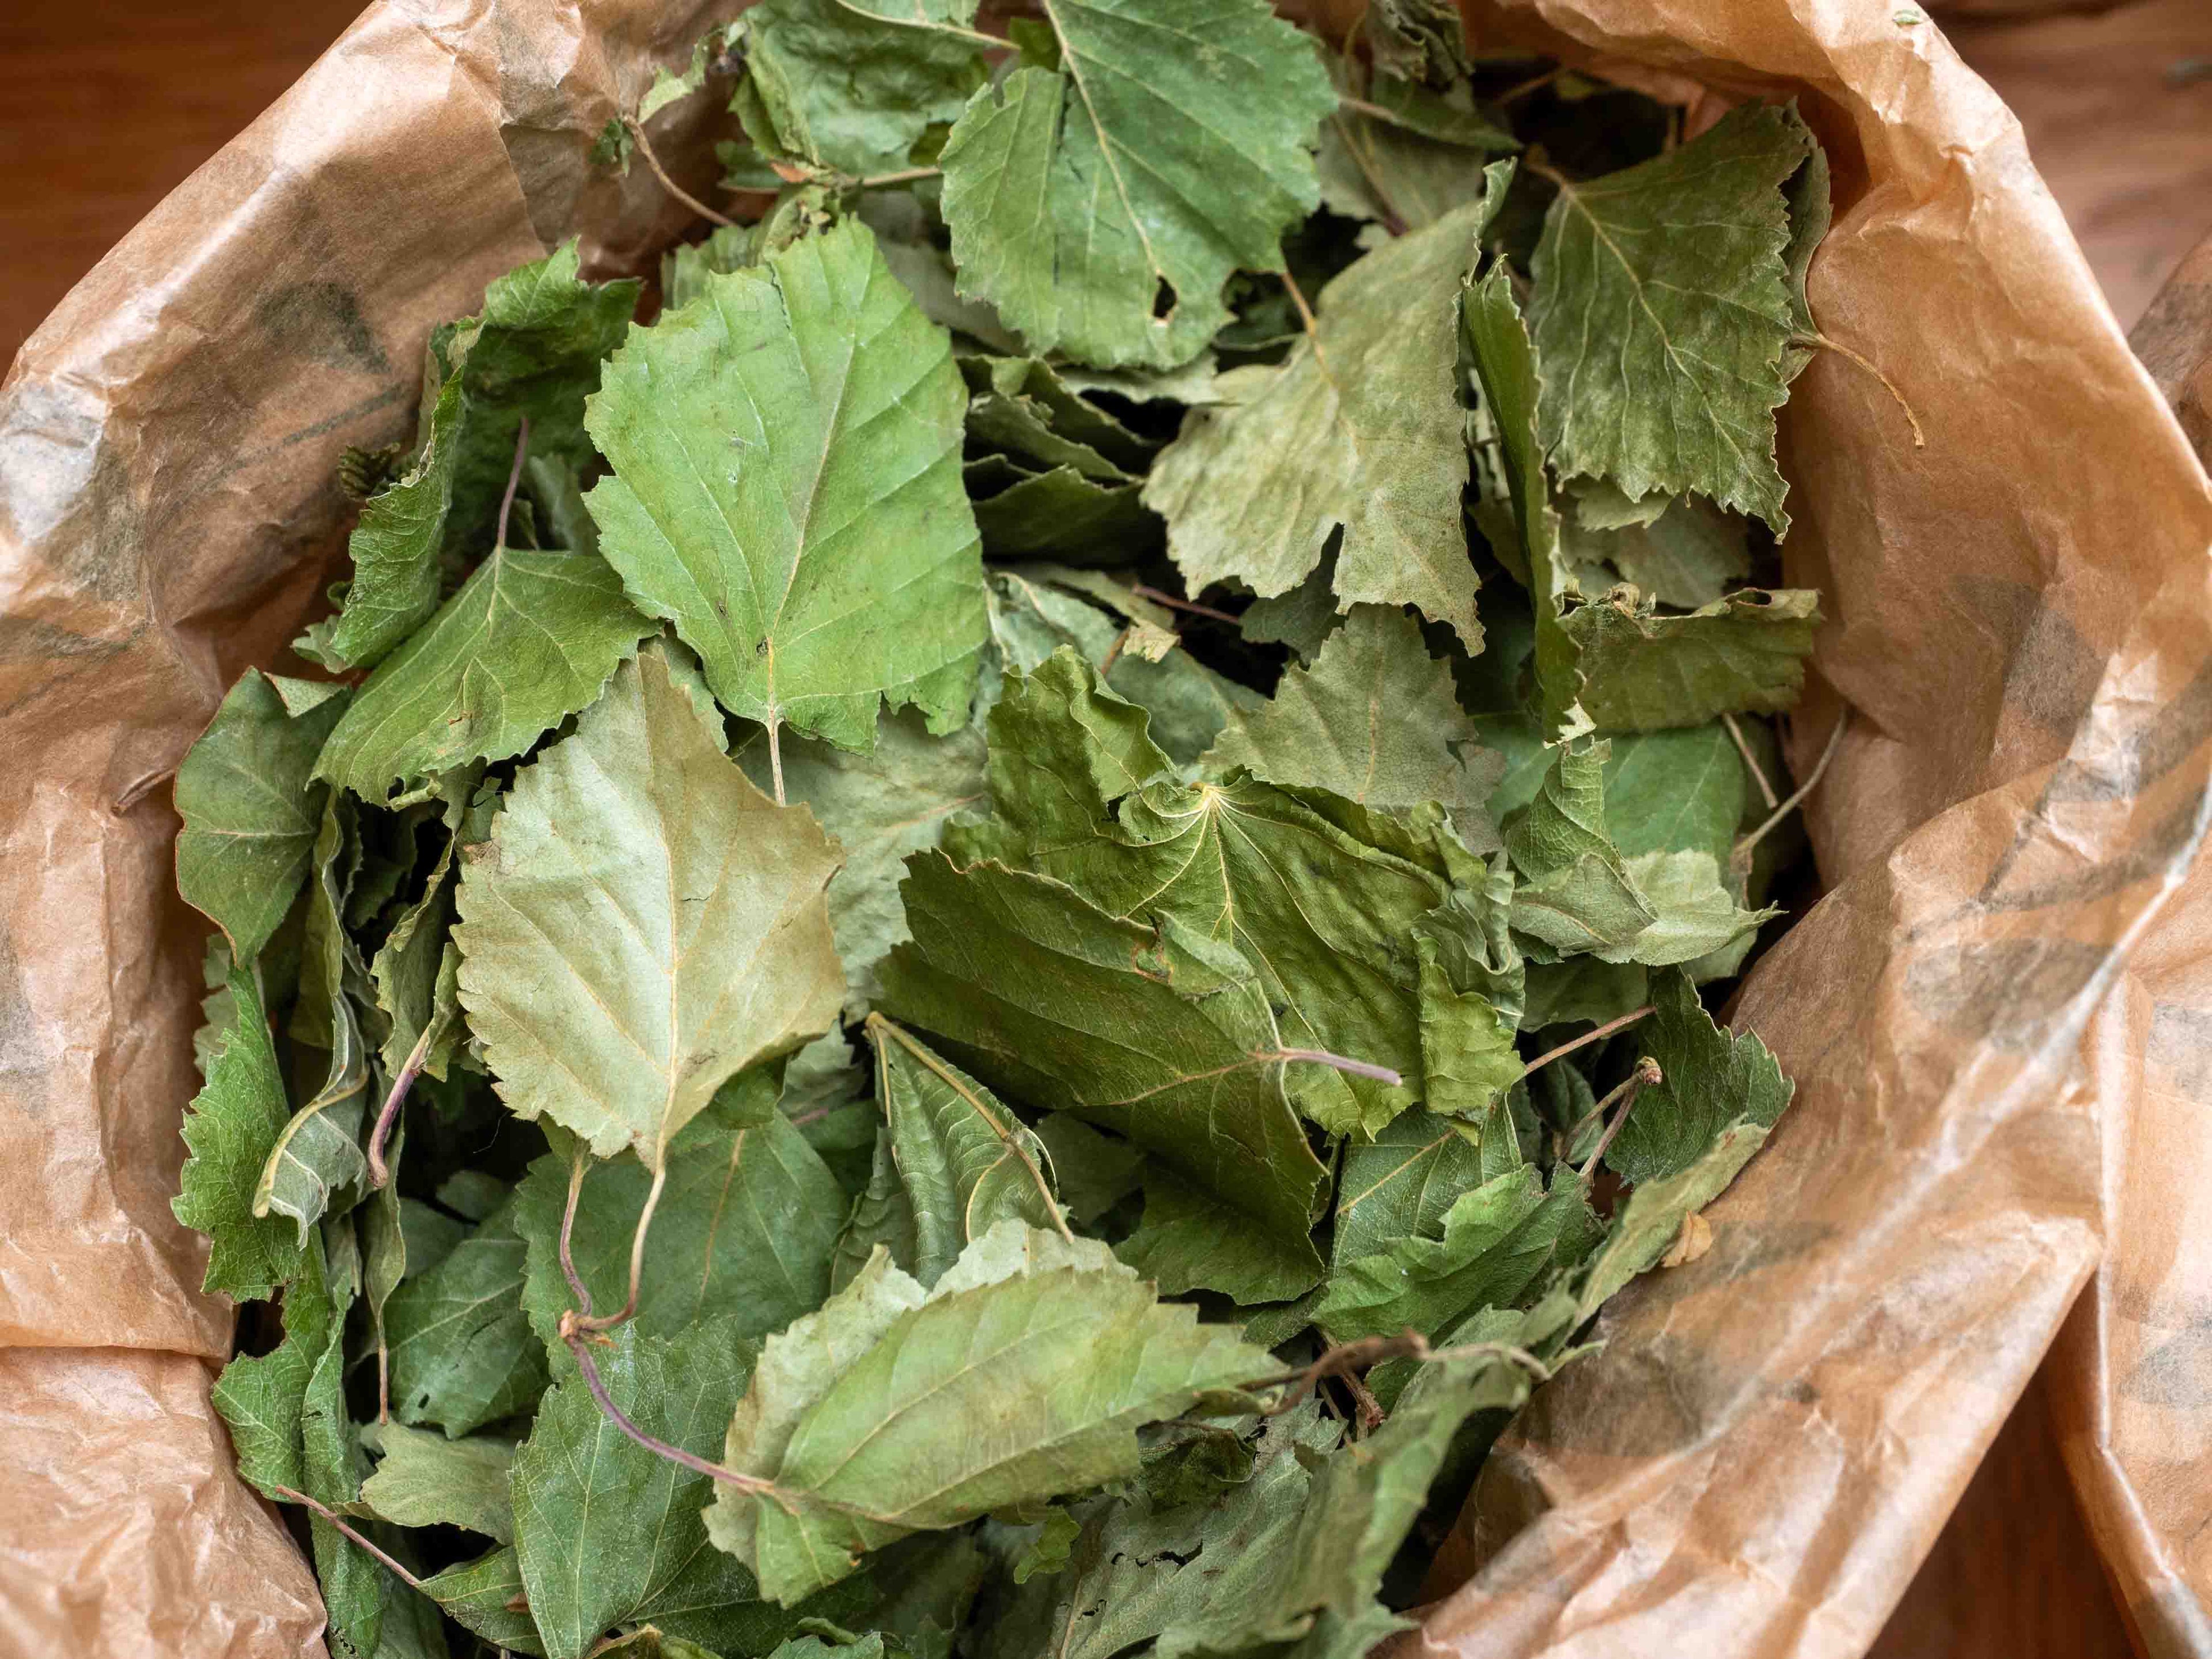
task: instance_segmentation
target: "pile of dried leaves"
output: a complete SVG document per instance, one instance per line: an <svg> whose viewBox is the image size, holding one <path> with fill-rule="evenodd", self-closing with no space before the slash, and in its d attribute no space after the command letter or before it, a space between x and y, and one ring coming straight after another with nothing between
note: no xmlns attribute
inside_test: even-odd
<svg viewBox="0 0 2212 1659"><path fill-rule="evenodd" d="M999 39L975 31L973 0L764 0L605 135L606 164L659 166L645 123L676 99L728 100L730 198L753 215L669 256L649 325L637 282L583 282L574 246L510 274L434 338L412 453L349 456L343 481L365 500L337 611L297 645L328 678L246 672L178 775L179 886L217 926L179 1215L212 1240L206 1287L264 1307L216 1389L247 1479L308 1510L334 1644L343 1654L1094 1656L1357 1655L1394 1627L1494 1435L1633 1274L1700 1247L1702 1207L1757 1149L1791 1095L1771 1054L1706 1013L1753 949L1797 838L1770 720L1798 696L1817 598L1759 585L1786 526L1774 415L1818 336L1802 283L1828 211L1822 155L1792 109L1747 106L1686 143L1674 110L1537 63L1470 58L1449 3L1378 3L1352 43L1321 43L1252 0L1053 0Z"/></svg>

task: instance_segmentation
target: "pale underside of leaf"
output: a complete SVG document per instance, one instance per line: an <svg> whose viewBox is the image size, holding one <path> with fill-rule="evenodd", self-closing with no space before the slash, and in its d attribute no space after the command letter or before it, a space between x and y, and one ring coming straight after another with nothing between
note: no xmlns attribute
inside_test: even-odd
<svg viewBox="0 0 2212 1659"><path fill-rule="evenodd" d="M1450 623L1471 651L1482 644L1475 611L1476 573L1467 556L1460 502L1468 476L1455 381L1457 301L1488 207L1477 203L1365 256L1321 293L1318 330L1280 368L1235 370L1238 401L1194 410L1146 479L1145 501L1168 520L1170 550L1192 591L1232 576L1261 596L1284 593L1310 573L1340 530L1334 586L1341 604L1413 605L1432 619Z"/></svg>
<svg viewBox="0 0 2212 1659"><path fill-rule="evenodd" d="M793 1049L829 1028L844 996L823 892L839 860L805 808L777 808L728 760L657 651L629 664L575 732L520 773L490 837L466 862L459 894L460 997L509 1107L525 1116L544 1115L586 1138L600 1157L629 1147L658 1169L669 1140L732 1075Z"/></svg>

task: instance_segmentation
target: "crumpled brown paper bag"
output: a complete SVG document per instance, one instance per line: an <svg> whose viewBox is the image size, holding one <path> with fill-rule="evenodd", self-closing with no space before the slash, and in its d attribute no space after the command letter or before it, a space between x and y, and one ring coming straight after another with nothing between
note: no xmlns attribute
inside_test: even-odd
<svg viewBox="0 0 2212 1659"><path fill-rule="evenodd" d="M1800 1104L1713 1215L1711 1253L1632 1289L1603 1323L1609 1347L1548 1388L1495 1460L1431 1582L1441 1598L1407 1649L1455 1654L1847 1655L1864 1650L2045 1351L2070 1469L2146 1652L2212 1656L2203 1521L2212 1498L2212 1250L2199 1102L2212 1090L2212 878L2192 875L2212 764L2212 488L2109 318L2005 111L1911 8L1824 0L1522 0L1474 20L1485 44L1528 39L1623 75L1802 98L1836 163L1838 218L1813 282L1824 329L1887 368L1930 434L1917 452L1886 392L1838 356L1815 362L1786 412L1794 580L1826 589L1828 623L1794 751L1804 764L1846 708L1850 727L1810 820L1829 895L1752 976L1739 1006L1800 1080ZM170 1219L203 928L172 894L167 775L231 677L292 634L340 554L344 510L328 483L336 451L408 431L422 337L501 270L578 228L602 270L634 266L681 224L643 171L620 185L586 167L591 138L728 0L384 0L280 103L135 231L28 343L0 393L0 1648L12 1654L242 1656L319 1650L313 1583L280 1524L235 1479L205 1388L229 1345L230 1309L197 1292L203 1248Z"/></svg>

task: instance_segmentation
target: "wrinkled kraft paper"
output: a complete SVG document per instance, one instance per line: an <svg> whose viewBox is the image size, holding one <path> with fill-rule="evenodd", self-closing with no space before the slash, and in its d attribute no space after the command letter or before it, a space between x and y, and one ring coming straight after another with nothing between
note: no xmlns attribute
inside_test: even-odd
<svg viewBox="0 0 2212 1659"><path fill-rule="evenodd" d="M1812 285L1823 329L1887 368L1929 431L1920 451L1881 386L1833 353L1807 371L1784 417L1793 580L1824 588L1828 617L1791 751L1802 768L1846 714L1850 727L1809 817L1828 895L1753 975L1738 1006L1800 1080L1800 1103L1713 1215L1711 1253L1631 1289L1603 1322L1607 1348L1547 1389L1496 1458L1436 1569L1427 1625L1401 1645L1420 1655L1846 1656L1865 1650L2039 1363L2098 1547L2147 1654L2212 1655L2212 874L2197 874L2212 734L2212 489L2150 380L2127 351L2004 109L1910 9L1831 0L1523 0L1474 20L1484 44L1526 40L1643 84L1801 98L1835 161L1838 216ZM279 1519L237 1481L206 1388L230 1346L232 1309L197 1292L204 1248L171 1219L204 927L173 896L168 776L232 677L292 635L339 563L348 512L329 481L338 449L406 436L428 327L474 308L487 280L575 230L600 272L637 269L683 225L642 168L618 183L588 168L592 137L727 0L385 0L270 111L132 233L27 343L0 393L0 1654L257 1656L320 1651L314 1583Z"/></svg>

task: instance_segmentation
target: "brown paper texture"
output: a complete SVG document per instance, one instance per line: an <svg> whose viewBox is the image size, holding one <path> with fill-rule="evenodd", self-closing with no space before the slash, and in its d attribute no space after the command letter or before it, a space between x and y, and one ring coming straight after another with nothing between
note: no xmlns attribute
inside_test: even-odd
<svg viewBox="0 0 2212 1659"><path fill-rule="evenodd" d="M1809 815L1827 896L1755 970L1737 1007L1799 1079L1799 1104L1711 1216L1711 1251L1632 1287L1602 1322L1607 1347L1547 1388L1495 1457L1431 1580L1437 1601L1404 1650L1445 1656L1687 1654L1768 1659L1863 1651L2039 1364L2094 1539L2147 1654L2212 1656L2212 877L2193 874L2212 763L2212 486L2110 318L2007 112L1911 8L1821 0L1521 0L1475 18L1483 44L1529 40L1626 78L1801 99L1835 163L1838 222L1813 271L1821 326L1897 380L1929 434L1917 451L1887 392L1838 356L1815 361L1784 412L1792 582L1822 587L1828 617L1792 749L1804 765L1848 711L1843 749ZM280 1655L318 1650L313 1582L281 1524L237 1480L205 1388L230 1344L229 1305L198 1294L203 1247L171 1219L204 926L173 896L168 775L240 667L273 656L342 562L345 509L327 481L338 448L406 434L428 327L474 308L487 280L575 230L600 270L636 268L683 224L642 170L617 184L586 166L598 128L729 4L707 0L386 0L273 108L135 231L28 343L0 393L0 1652Z"/></svg>

